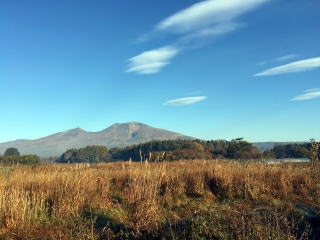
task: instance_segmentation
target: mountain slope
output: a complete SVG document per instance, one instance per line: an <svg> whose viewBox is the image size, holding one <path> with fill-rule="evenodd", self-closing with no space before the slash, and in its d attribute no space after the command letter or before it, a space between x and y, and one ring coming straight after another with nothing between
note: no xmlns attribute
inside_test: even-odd
<svg viewBox="0 0 320 240"><path fill-rule="evenodd" d="M164 140L187 139L194 139L184 135L153 127L137 122L131 122L129 123L115 124L99 132L88 132L80 128L73 129L61 132L45 137L34 140L18 140L4 143L0 143L0 154L4 153L5 150L10 147L14 147L18 149L21 154L36 154L42 157L56 156L60 155L68 149L82 147L90 145L101 145L109 147L107 148L119 147L146 142L153 140Z"/></svg>

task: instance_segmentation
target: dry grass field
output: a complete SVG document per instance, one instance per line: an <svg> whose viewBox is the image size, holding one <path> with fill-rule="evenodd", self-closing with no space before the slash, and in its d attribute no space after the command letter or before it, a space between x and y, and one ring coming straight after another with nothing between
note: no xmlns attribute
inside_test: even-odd
<svg viewBox="0 0 320 240"><path fill-rule="evenodd" d="M300 163L266 164L255 162L215 161L194 160L158 163L144 163L122 162L92 165L80 164L47 164L32 166L0 166L0 239L135 239L319 239L320 178L320 165L313 163Z"/></svg>

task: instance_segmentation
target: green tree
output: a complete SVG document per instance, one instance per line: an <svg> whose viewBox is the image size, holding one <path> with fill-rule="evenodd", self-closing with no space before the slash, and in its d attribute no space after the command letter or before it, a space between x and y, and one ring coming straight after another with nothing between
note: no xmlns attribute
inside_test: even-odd
<svg viewBox="0 0 320 240"><path fill-rule="evenodd" d="M107 148L103 146L88 146L83 148L75 149L70 149L68 150L63 154L62 155L58 161L58 162L65 163L91 163L106 162L110 160L110 156L109 152Z"/></svg>
<svg viewBox="0 0 320 240"><path fill-rule="evenodd" d="M32 154L28 154L30 155L24 155L19 157L18 161L20 164L35 165L40 163L41 161L39 156Z"/></svg>
<svg viewBox="0 0 320 240"><path fill-rule="evenodd" d="M229 144L226 140L210 140L212 141L207 141L206 146L208 150L211 154L213 158L226 158L227 156L227 152Z"/></svg>
<svg viewBox="0 0 320 240"><path fill-rule="evenodd" d="M0 163L2 164L9 165L18 164L31 165L35 165L41 163L41 160L39 156L31 154L27 155L17 156L6 156L0 157Z"/></svg>
<svg viewBox="0 0 320 240"><path fill-rule="evenodd" d="M261 157L261 154L259 150L250 143L244 140L242 139L244 138L237 138L230 141L229 144L227 151L227 157L233 159L257 159Z"/></svg>
<svg viewBox="0 0 320 240"><path fill-rule="evenodd" d="M192 150L196 152L204 152L204 148L203 145L197 142L192 141L194 142L192 142L188 141L190 142L185 142L187 143L183 144L183 149L188 149Z"/></svg>
<svg viewBox="0 0 320 240"><path fill-rule="evenodd" d="M264 151L262 155L263 159L272 159L276 158L274 152L272 150L268 149Z"/></svg>
<svg viewBox="0 0 320 240"><path fill-rule="evenodd" d="M283 145L275 145L271 151L272 151L277 159L286 158L310 158L310 151L311 145L309 144L287 144Z"/></svg>
<svg viewBox="0 0 320 240"><path fill-rule="evenodd" d="M17 148L10 147L12 148L7 148L5 152L4 151L4 156L20 156L20 154Z"/></svg>

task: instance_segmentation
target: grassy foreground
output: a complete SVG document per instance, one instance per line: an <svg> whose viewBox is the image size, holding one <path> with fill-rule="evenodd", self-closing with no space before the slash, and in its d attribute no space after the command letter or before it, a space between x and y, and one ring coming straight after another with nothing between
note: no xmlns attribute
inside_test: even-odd
<svg viewBox="0 0 320 240"><path fill-rule="evenodd" d="M51 165L0 167L0 239L320 239L320 168L319 164L306 163L292 164L278 164L270 165L254 162L210 161L196 160L159 163L139 163L123 162L92 165L81 164L65 165L51 164Z"/></svg>

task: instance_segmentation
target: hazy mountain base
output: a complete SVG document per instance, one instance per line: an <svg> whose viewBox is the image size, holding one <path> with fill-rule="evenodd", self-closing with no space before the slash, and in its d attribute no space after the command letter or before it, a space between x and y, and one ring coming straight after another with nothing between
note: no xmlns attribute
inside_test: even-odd
<svg viewBox="0 0 320 240"><path fill-rule="evenodd" d="M195 160L159 163L155 164L124 162L94 165L83 164L0 167L0 239L319 239L320 167L318 163L283 164L271 165L252 162L212 161Z"/></svg>

